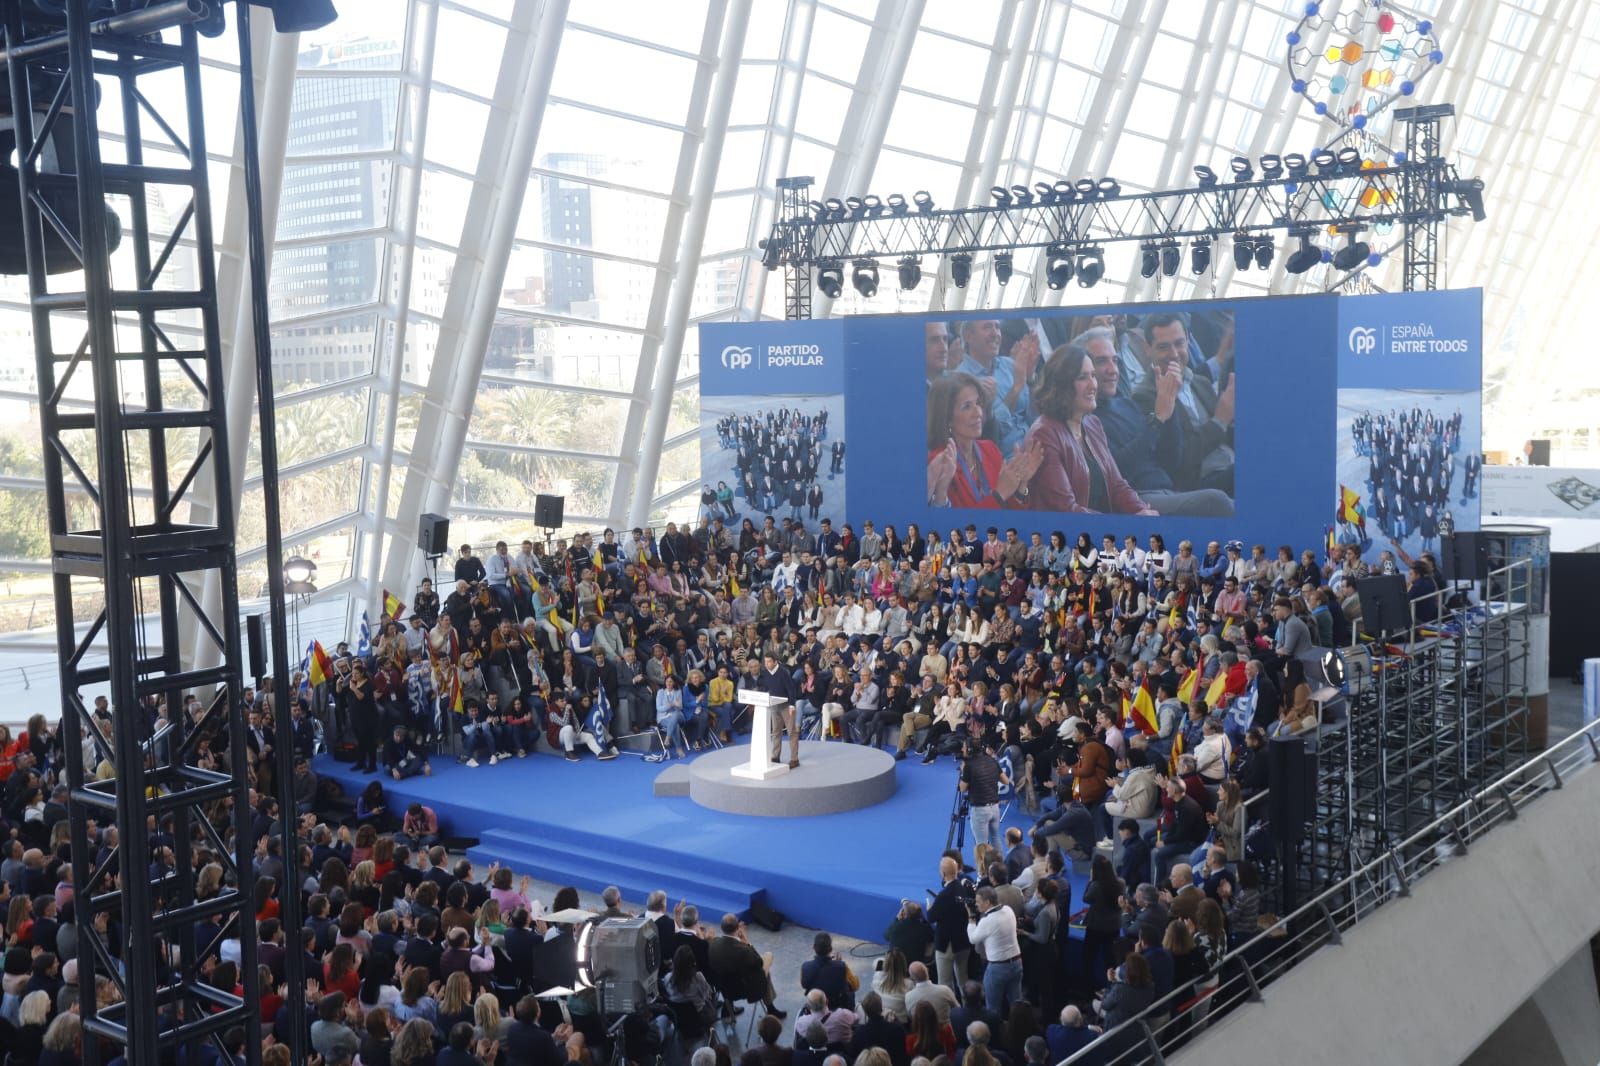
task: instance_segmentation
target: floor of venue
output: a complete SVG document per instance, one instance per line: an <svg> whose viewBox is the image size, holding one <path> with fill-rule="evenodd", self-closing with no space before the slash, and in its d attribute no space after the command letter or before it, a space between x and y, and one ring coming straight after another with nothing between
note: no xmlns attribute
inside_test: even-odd
<svg viewBox="0 0 1600 1066"><path fill-rule="evenodd" d="M899 763L895 795L877 806L843 813L803 817L760 817L711 811L685 797L655 797L652 784L665 765L625 756L602 764L587 754L576 764L543 753L471 769L447 756L433 761L433 776L384 781L393 811L415 799L435 809L448 836L480 839L468 853L477 863L496 861L540 879L593 890L614 883L636 902L655 887L698 905L708 921L760 898L795 922L876 942L905 898L927 903L926 891L937 888L937 859L946 845L956 789L956 763L947 757L928 767L913 757ZM337 780L352 798L370 777L322 755L314 763L318 773ZM1029 817L1013 806L1005 825L1027 826ZM973 858L969 831L965 855Z"/></svg>

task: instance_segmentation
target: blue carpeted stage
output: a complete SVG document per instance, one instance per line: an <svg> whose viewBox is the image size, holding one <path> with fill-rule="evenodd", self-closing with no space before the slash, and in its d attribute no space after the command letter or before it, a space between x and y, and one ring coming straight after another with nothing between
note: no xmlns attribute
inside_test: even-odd
<svg viewBox="0 0 1600 1066"><path fill-rule="evenodd" d="M447 757L434 762L434 776L383 781L396 814L414 799L435 809L447 834L481 839L468 855L483 869L493 860L544 880L595 890L616 883L635 906L654 888L699 905L704 919L714 922L724 911L742 911L764 893L766 902L795 922L878 942L904 897L926 904L926 890L937 887L937 860L945 844L955 792L955 764L949 757L927 767L914 758L898 763L898 790L878 806L839 814L789 818L742 816L704 809L687 798L653 796L653 780L664 766L626 756L603 764L586 755L578 764L543 754L472 770ZM316 772L339 781L352 799L370 778L325 755L316 759ZM1027 826L1027 815L1013 809L1005 824ZM1082 876L1075 878L1074 899L1081 898Z"/></svg>

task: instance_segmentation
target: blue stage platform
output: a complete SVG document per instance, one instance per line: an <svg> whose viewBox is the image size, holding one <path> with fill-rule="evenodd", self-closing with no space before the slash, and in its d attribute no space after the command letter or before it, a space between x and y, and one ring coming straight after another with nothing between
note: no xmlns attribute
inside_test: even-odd
<svg viewBox="0 0 1600 1066"><path fill-rule="evenodd" d="M839 814L788 818L744 816L707 810L686 798L653 796L653 780L664 767L627 756L602 764L586 754L578 764L543 754L473 770L446 758L435 761L433 776L384 781L393 811L416 799L437 811L447 835L480 838L468 855L483 866L494 860L544 880L595 890L615 883L636 906L650 889L661 888L700 907L704 919L713 921L726 911L742 912L759 896L792 921L877 942L905 897L926 903L926 890L937 887L937 864L946 839L955 792L955 763L947 758L927 767L914 758L898 763L896 794L877 806ZM349 765L320 756L314 769L337 780L353 798L371 777L354 773ZM1027 816L1013 809L1006 824L1026 826ZM1073 899L1081 899L1082 877L1075 878Z"/></svg>

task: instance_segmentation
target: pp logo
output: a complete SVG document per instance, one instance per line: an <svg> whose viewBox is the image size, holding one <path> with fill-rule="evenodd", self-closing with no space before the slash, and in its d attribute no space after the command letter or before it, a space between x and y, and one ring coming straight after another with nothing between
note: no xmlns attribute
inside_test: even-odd
<svg viewBox="0 0 1600 1066"><path fill-rule="evenodd" d="M753 349L749 347L730 345L721 350L721 362L724 367L731 370L738 370L747 368L753 363Z"/></svg>
<svg viewBox="0 0 1600 1066"><path fill-rule="evenodd" d="M1375 351L1377 344L1376 330L1371 327L1358 326L1351 329L1347 339L1348 347L1353 354L1358 356L1371 354Z"/></svg>

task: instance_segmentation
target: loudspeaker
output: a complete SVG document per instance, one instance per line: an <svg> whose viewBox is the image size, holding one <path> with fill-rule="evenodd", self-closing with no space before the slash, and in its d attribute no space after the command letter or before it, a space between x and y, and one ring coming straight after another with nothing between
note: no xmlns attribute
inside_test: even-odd
<svg viewBox="0 0 1600 1066"><path fill-rule="evenodd" d="M1408 630L1410 625L1409 605L1404 578L1398 575L1378 575L1357 581L1357 592L1362 611L1362 627L1365 632L1378 638Z"/></svg>
<svg viewBox="0 0 1600 1066"><path fill-rule="evenodd" d="M1547 439L1533 439L1528 442L1526 450L1528 465L1549 467L1550 463L1551 451L1551 442Z"/></svg>
<svg viewBox="0 0 1600 1066"><path fill-rule="evenodd" d="M1486 577L1488 572L1488 542L1479 531L1464 531L1453 534L1448 545L1442 545L1439 555L1441 563L1445 569L1444 577L1448 581L1479 581Z"/></svg>
<svg viewBox="0 0 1600 1066"><path fill-rule="evenodd" d="M1315 808L1315 775L1311 755L1307 752L1304 739L1300 737L1272 738L1268 744L1269 791L1267 799L1269 825L1275 839L1283 843L1292 843L1300 840Z"/></svg>
<svg viewBox="0 0 1600 1066"><path fill-rule="evenodd" d="M263 616L259 614L246 615L246 631L249 674L253 681L265 677L267 673L266 654L266 640L264 632Z"/></svg>
<svg viewBox="0 0 1600 1066"><path fill-rule="evenodd" d="M445 555L449 553L448 535L449 531L449 522L446 517L425 512L420 518L418 543L426 555Z"/></svg>
<svg viewBox="0 0 1600 1066"><path fill-rule="evenodd" d="M536 496L534 513L535 525L543 529L557 529L563 525L564 507L564 497L551 495L540 494Z"/></svg>

